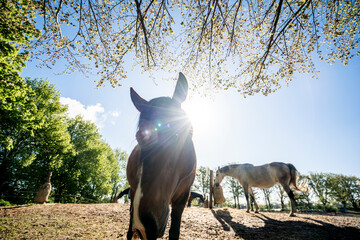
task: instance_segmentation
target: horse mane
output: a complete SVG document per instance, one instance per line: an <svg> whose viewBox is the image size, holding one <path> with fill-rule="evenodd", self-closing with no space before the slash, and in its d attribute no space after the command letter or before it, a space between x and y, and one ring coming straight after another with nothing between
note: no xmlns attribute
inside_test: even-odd
<svg viewBox="0 0 360 240"><path fill-rule="evenodd" d="M240 166L252 166L254 165L249 163L246 163L242 164L230 164L225 166L219 169L221 170L218 171L223 172L228 172L230 169L239 167Z"/></svg>
<svg viewBox="0 0 360 240"><path fill-rule="evenodd" d="M218 171L223 172L228 172L231 168L235 168L239 166L240 165L242 164L229 164L231 165L227 165L219 169L221 170Z"/></svg>

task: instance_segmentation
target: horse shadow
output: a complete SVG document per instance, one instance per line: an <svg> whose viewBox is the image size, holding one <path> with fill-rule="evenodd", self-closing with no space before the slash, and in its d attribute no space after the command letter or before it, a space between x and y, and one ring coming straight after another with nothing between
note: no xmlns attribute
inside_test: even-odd
<svg viewBox="0 0 360 240"><path fill-rule="evenodd" d="M256 223L253 227L251 223L245 225L234 220L229 211L225 210L218 210L216 211L212 210L212 213L222 226L224 231L231 231L231 229L235 232L236 236L245 239L323 239L359 239L360 233L360 229L352 227L339 227L322 221L304 217L295 217L294 220L289 220L281 221L271 218L260 213L252 216L254 216L258 219L256 221L257 223L259 218L264 223L260 227Z"/></svg>

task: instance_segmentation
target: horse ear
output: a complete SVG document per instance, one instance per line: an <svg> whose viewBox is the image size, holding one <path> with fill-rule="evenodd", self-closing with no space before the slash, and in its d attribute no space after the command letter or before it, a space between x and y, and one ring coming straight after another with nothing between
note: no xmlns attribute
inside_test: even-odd
<svg viewBox="0 0 360 240"><path fill-rule="evenodd" d="M130 93L131 99L134 105L137 109L138 111L143 112L146 107L148 103L147 101L138 95L132 87L130 89Z"/></svg>
<svg viewBox="0 0 360 240"><path fill-rule="evenodd" d="M180 72L179 74L179 78L178 78L174 93L172 99L173 99L180 103L184 102L187 96L188 90L188 84L186 79L184 75Z"/></svg>

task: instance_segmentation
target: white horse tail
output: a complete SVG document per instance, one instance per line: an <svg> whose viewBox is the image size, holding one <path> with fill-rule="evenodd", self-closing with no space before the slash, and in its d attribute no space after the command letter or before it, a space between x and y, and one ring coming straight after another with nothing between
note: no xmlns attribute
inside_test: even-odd
<svg viewBox="0 0 360 240"><path fill-rule="evenodd" d="M285 164L289 167L290 171L290 177L291 175L290 181L290 186L295 190L302 191L300 192L306 193L309 191L308 184L308 179L303 180L298 183L300 184L297 184L298 177L298 173L294 165L289 163L287 164Z"/></svg>

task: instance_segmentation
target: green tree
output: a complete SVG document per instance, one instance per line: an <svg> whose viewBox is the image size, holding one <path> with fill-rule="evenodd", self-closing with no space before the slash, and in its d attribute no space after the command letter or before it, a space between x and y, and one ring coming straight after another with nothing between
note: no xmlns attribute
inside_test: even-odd
<svg viewBox="0 0 360 240"><path fill-rule="evenodd" d="M270 210L272 209L272 205L270 200L270 196L272 192L272 189L270 188L268 189L262 189L264 195L264 199L266 204L267 209Z"/></svg>
<svg viewBox="0 0 360 240"><path fill-rule="evenodd" d="M63 163L58 172L54 174L53 181L55 188L55 202L72 202L75 200L82 202L91 202L110 201L112 190L114 183L118 182L120 178L118 174L120 169L118 158L112 149L102 140L98 129L94 123L83 120L79 115L76 118L68 120L68 131L71 137L71 141L74 147L74 153L70 154L63 159Z"/></svg>
<svg viewBox="0 0 360 240"><path fill-rule="evenodd" d="M286 194L283 188L280 184L276 184L275 187L275 188L277 192L277 194L280 200L281 210L281 211L285 211L285 199L286 195L284 194Z"/></svg>
<svg viewBox="0 0 360 240"><path fill-rule="evenodd" d="M119 165L119 168L118 172L113 172L114 175L111 182L113 184L112 191L112 197L116 193L116 189L119 189L118 194L123 190L129 187L130 187L129 183L127 182L126 169L128 157L128 154L120 149L115 149L113 152L117 160ZM128 202L128 197L124 195L125 202Z"/></svg>
<svg viewBox="0 0 360 240"><path fill-rule="evenodd" d="M332 199L331 196L331 185L332 187L331 178L331 174L325 173L312 173L308 176L309 180L309 185L313 191L315 195L319 200L325 209L329 207L329 203L330 204Z"/></svg>
<svg viewBox="0 0 360 240"><path fill-rule="evenodd" d="M313 208L313 204L309 193L295 192L294 190L294 194L297 207L298 210L312 209Z"/></svg>
<svg viewBox="0 0 360 240"><path fill-rule="evenodd" d="M0 102L0 198L15 198L14 193L14 174L20 171L28 162L27 156L18 155L19 151L19 145L22 145L22 138L30 136L34 136L34 131L42 126L36 120L37 108L34 100L35 94L33 90L19 74L24 66L30 54L22 49L29 45L31 38L39 36L39 31L35 28L33 20L35 16L33 2L4 1L0 1Z"/></svg>
<svg viewBox="0 0 360 240"><path fill-rule="evenodd" d="M196 174L196 176L195 180L194 185L193 185L195 189L201 192L204 196L204 198L206 194L209 194L210 190L210 169L207 167L201 166L197 169Z"/></svg>
<svg viewBox="0 0 360 240"><path fill-rule="evenodd" d="M28 52L21 50L29 44L31 39L39 36L39 32L34 26L33 21L35 14L33 11L34 3L30 1L25 1L21 2L15 1L2 1L0 3L0 93L0 145L1 151L10 150L14 147L14 140L11 135L12 132L20 129L24 132L29 132L31 135L35 129L40 126L34 120L33 116L36 110L35 103L30 100L33 94L32 89L26 83L24 79L20 77L20 73L26 62L29 56ZM0 171L7 167L0 164ZM4 161L3 157L0 161Z"/></svg>
<svg viewBox="0 0 360 240"><path fill-rule="evenodd" d="M70 135L66 132L65 116L66 108L60 102L60 95L53 85L46 81L28 79L25 84L29 86L33 94L29 96L29 101L33 102L36 110L31 116L32 120L37 127L31 131L27 131L26 127L22 128L20 124L18 127L9 127L7 135L12 139L13 145L11 149L1 148L0 155L2 160L1 163L2 168L1 181L1 194L12 202L17 203L32 201L33 198L40 185L43 184L49 171L56 171L62 164L63 155L72 150L70 139Z"/></svg>
<svg viewBox="0 0 360 240"><path fill-rule="evenodd" d="M243 194L243 189L238 180L234 178L230 177L226 177L225 176L226 180L225 182L233 196L235 208L240 208L239 198L241 194L242 196Z"/></svg>
<svg viewBox="0 0 360 240"><path fill-rule="evenodd" d="M360 191L360 179L354 176L347 176L340 174L333 174L331 180L331 194L335 199L343 204L346 209L347 204L350 203L354 209L358 209L359 207L357 204L358 198Z"/></svg>
<svg viewBox="0 0 360 240"><path fill-rule="evenodd" d="M360 22L358 13L360 9L360 1L304 0L285 1L281 0L220 1L210 0L194 1L165 0L155 1L151 0L141 1L54 1L44 0L38 14L42 16L43 30L41 39L32 45L34 57L44 60L42 64L51 67L60 58L66 58L69 71L85 71L94 69L100 77L98 86L107 81L114 86L119 85L126 76L125 62L134 57L134 62L146 71L155 71L162 70L170 72L181 70L193 77L195 86L211 86L217 88L234 88L246 96L260 92L266 95L276 90L293 79L296 73L316 73L312 57L316 54L329 63L339 60L346 65L351 58L359 55L358 47ZM93 65L85 65L83 58L92 61Z"/></svg>

